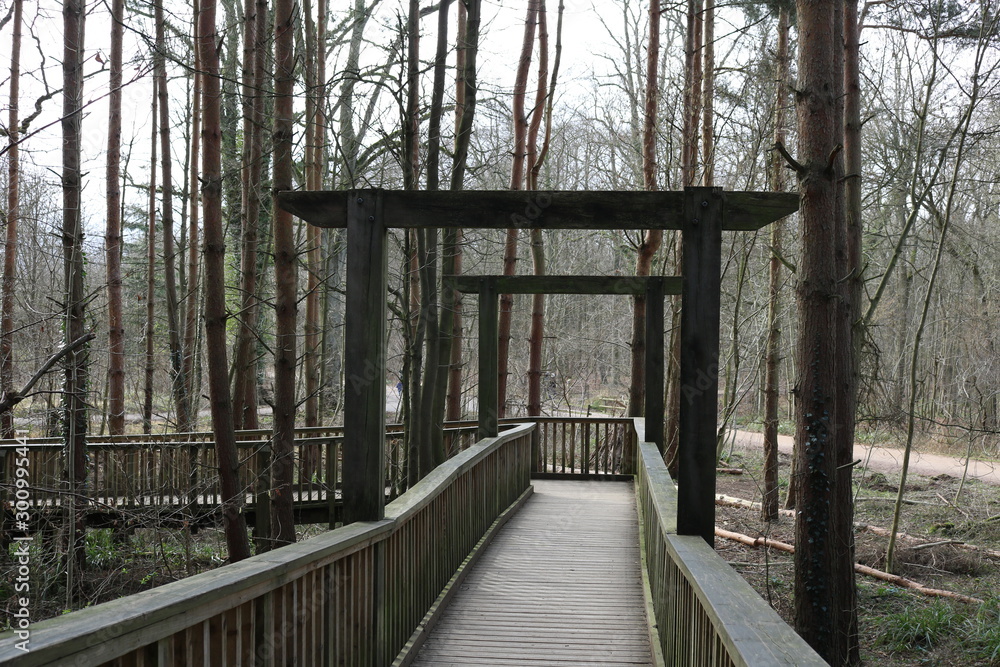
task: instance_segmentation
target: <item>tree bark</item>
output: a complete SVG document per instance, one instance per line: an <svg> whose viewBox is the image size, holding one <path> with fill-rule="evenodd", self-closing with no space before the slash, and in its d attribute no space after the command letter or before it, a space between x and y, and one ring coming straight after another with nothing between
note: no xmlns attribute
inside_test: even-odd
<svg viewBox="0 0 1000 667"><path fill-rule="evenodd" d="M185 384L184 392L188 406L190 426L185 431L195 431L197 420L198 402L196 398L198 391L196 377L198 340L197 335L197 326L199 311L199 217L199 199L196 195L199 172L198 168L201 127L201 106L202 64L200 51L196 46L192 76L193 99L192 103L190 160L187 265L187 292L185 296L182 372ZM193 0L193 35L195 45L199 40L199 26L200 0Z"/></svg>
<svg viewBox="0 0 1000 667"><path fill-rule="evenodd" d="M305 64L307 93L306 98L306 190L322 190L323 122L322 113L325 97L319 72L320 63L324 61L325 50L319 30L325 25L324 3L320 2L318 22L311 17L311 1L304 4L306 18L305 33L306 37ZM319 311L321 261L320 228L309 224L306 231L307 239L307 277L304 349L303 356L305 387L304 418L306 427L318 426L319 388ZM310 469L316 452L308 452Z"/></svg>
<svg viewBox="0 0 1000 667"><path fill-rule="evenodd" d="M857 605L854 575L851 484L854 416L837 394L849 390L847 374L853 367L854 350L843 302L849 297L840 281L848 273L840 149L843 136L843 16L836 3L800 0L796 3L800 40L796 98L799 133L798 175L801 197L802 248L796 292L800 315L797 342L796 465L796 535L795 626L800 635L833 665L858 664Z"/></svg>
<svg viewBox="0 0 1000 667"><path fill-rule="evenodd" d="M81 164L84 43L84 32L86 9L84 0L66 0L63 5L64 18L62 152L63 223L62 234L64 277L64 293L65 333L67 341L74 341L85 335L86 321L84 284L84 255L81 207L82 203L82 168ZM86 567L85 526L82 508L77 507L75 499L85 494L87 472L86 440L88 423L87 406L87 391L89 360L87 346L80 346L67 355L64 386L64 434L69 464L69 521L72 526L68 561L67 596L71 598L77 595L80 584L74 577L74 571L80 572Z"/></svg>
<svg viewBox="0 0 1000 667"><path fill-rule="evenodd" d="M645 190L652 191L658 190L656 155L656 122L659 100L660 19L661 11L661 0L650 0L648 22L649 30L647 50L645 92L642 139L643 179ZM646 316L646 295L636 295L633 301L631 360L631 378L627 411L629 417L641 417L644 413L645 396ZM653 258L662 245L663 230L646 230L638 249L635 270L636 276L650 276ZM665 443L656 443L662 448Z"/></svg>
<svg viewBox="0 0 1000 667"><path fill-rule="evenodd" d="M8 120L8 184L4 259L0 321L0 398L10 397L14 391L13 376L13 337L18 247L19 195L19 101L20 55L22 28L23 0L14 0L12 33ZM9 439L15 436L12 408L0 411L0 438Z"/></svg>
<svg viewBox="0 0 1000 667"><path fill-rule="evenodd" d="M239 463L229 385L226 332L227 311L225 293L225 242L222 219L221 101L215 0L201 0L197 47L205 74L202 83L204 114L202 169L202 201L204 209L205 259L205 321L211 412L222 494L223 522L230 562L235 562L251 556L243 505L246 492L239 484Z"/></svg>
<svg viewBox="0 0 1000 667"><path fill-rule="evenodd" d="M771 254L769 263L768 330L765 357L764 392L764 464L761 515L766 522L778 519L779 502L778 493L778 431L779 387L780 383L779 366L781 334L781 285L782 221L771 224L770 234ZM785 108L788 98L789 20L787 8L781 7L778 14L774 111L774 143L784 145L786 132ZM771 191L782 192L785 188L784 165L777 150L772 150L769 165Z"/></svg>
<svg viewBox="0 0 1000 667"><path fill-rule="evenodd" d="M537 142L543 116L550 117L551 107L546 108L545 100L552 94L548 87L548 42L546 0L539 0L537 13L538 43L539 56L535 102L528 129L526 149L527 190L537 190L540 171L548 145L548 131L545 138L545 148L540 155L537 146ZM542 364L545 314L545 294L533 294L529 335L528 394L527 411L529 416L541 416L541 392ZM535 228L530 233L533 275L545 275L546 267L543 230ZM552 126L549 120L548 129Z"/></svg>
<svg viewBox="0 0 1000 667"><path fill-rule="evenodd" d="M261 176L263 169L264 87L266 80L267 18L267 0L246 0L245 5L243 82L244 112L244 160L241 198L242 218L240 265L241 316L238 325L233 364L234 421L237 429L259 429L257 387L256 333L259 315L258 282L258 257L261 198Z"/></svg>
<svg viewBox="0 0 1000 667"><path fill-rule="evenodd" d="M169 342L172 387L175 405L177 431L189 433L191 426L188 401L182 363L183 353L179 317L179 307L176 280L174 231L173 227L172 166L170 136L170 122L166 70L165 20L162 0L153 2L156 27L156 47L154 55L154 70L158 85L162 204L161 216L163 240L163 268Z"/></svg>
<svg viewBox="0 0 1000 667"><path fill-rule="evenodd" d="M521 190L524 186L524 167L526 156L528 121L525 112L525 99L539 5L539 0L528 0L521 50L514 84L512 109L514 140L510 190ZM513 303L513 295L502 294L499 301L498 392L498 417L505 417L507 413L507 395L509 354ZM513 275L516 267L518 229L507 229L505 240L503 275Z"/></svg>
<svg viewBox="0 0 1000 667"><path fill-rule="evenodd" d="M147 232L146 236L147 250L147 259L146 292L145 297L146 313L144 333L144 387L142 416L143 432L151 434L152 428L153 400L155 365L155 347L154 343L155 323L156 229L157 216L156 211L157 156L158 114L158 81L154 79L153 93L152 97L150 163Z"/></svg>
<svg viewBox="0 0 1000 667"><path fill-rule="evenodd" d="M105 248L108 302L109 342L108 379L108 427L110 435L120 435L125 433L125 350L122 305L121 244L121 201L120 174L122 117L121 113L122 55L124 0L112 0L112 15L110 59L110 84L107 156L106 165L106 225Z"/></svg>
<svg viewBox="0 0 1000 667"><path fill-rule="evenodd" d="M276 319L273 448L272 468L273 492L272 538L277 546L295 542L292 489L294 469L294 433L296 406L295 393L297 292L296 253L292 215L274 204L273 211ZM274 155L273 186L275 192L293 189L293 142L294 32L295 6L292 0L278 0L275 4L275 92L273 138Z"/></svg>

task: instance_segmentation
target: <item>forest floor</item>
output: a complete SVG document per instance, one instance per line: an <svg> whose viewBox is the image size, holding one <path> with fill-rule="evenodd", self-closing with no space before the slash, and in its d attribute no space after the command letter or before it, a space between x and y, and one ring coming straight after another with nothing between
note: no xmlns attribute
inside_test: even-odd
<svg viewBox="0 0 1000 667"><path fill-rule="evenodd" d="M970 473L963 485L964 459L916 452L911 457L899 527L908 537L897 540L895 573L930 587L983 600L983 604L971 604L943 597L932 597L858 573L859 625L863 661L883 667L910 665L1000 665L1000 481L992 462L970 462ZM890 529L899 486L902 449L859 446L854 455L862 461L855 475L856 558L859 563L883 571L888 539L878 528ZM791 624L793 620L793 555L776 550L755 548L717 537L716 550ZM719 474L717 493L750 501L760 501L763 458L758 434L739 432L727 465L745 471L738 475ZM761 520L757 509L717 505L717 527L730 531L795 544L793 519L786 515L771 524ZM787 488L791 438L786 439L789 450L779 453L782 500Z"/></svg>

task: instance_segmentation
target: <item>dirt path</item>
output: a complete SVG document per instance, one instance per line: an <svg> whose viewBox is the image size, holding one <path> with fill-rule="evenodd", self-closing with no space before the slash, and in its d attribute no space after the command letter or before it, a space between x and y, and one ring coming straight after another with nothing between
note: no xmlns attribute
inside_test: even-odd
<svg viewBox="0 0 1000 667"><path fill-rule="evenodd" d="M928 476L944 474L958 478L964 474L965 458L923 453L913 451L911 455L909 469L910 473ZM862 466L867 465L868 469L884 473L899 473L903 459L903 449L856 444L854 448L854 458L862 460ZM1000 486L1000 462L974 460L970 460L968 478ZM763 444L763 434L738 430L730 432L730 436L735 438L735 446L747 449L760 449ZM792 455L793 438L789 436L779 436L779 451Z"/></svg>

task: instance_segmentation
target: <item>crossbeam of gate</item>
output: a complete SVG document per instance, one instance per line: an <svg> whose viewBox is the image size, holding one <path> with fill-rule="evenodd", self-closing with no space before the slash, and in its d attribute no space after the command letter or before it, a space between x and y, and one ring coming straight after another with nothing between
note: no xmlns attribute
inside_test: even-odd
<svg viewBox="0 0 1000 667"><path fill-rule="evenodd" d="M377 189L342 191L279 192L278 206L315 226L347 229L345 356L344 521L380 520L384 515L384 477L381 445L385 418L386 343L385 338L387 273L386 234L387 228L526 228L596 230L667 229L681 230L683 267L678 468L678 534L700 535L710 544L714 544L715 449L718 408L719 315L722 231L754 231L798 210L798 195L789 193L724 192L720 188L690 187L682 191L664 192L564 191L393 191Z"/></svg>
<svg viewBox="0 0 1000 667"><path fill-rule="evenodd" d="M663 299L666 294L679 295L682 290L682 279L678 277L550 276L484 276L459 275L445 277L445 282L461 293L479 293L479 351L478 438L496 437L498 433L499 400L497 387L498 375L498 316L497 295L503 294L629 295L645 297L645 388L644 411L647 441L656 443L662 452L664 447L663 428L664 400Z"/></svg>

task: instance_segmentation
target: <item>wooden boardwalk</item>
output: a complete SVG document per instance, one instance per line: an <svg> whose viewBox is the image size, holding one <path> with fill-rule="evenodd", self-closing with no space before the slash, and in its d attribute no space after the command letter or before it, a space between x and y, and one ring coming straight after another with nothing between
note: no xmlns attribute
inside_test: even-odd
<svg viewBox="0 0 1000 667"><path fill-rule="evenodd" d="M533 480L535 494L503 528L470 573L425 642L413 664L430 666L453 665L546 665L568 667L579 665L652 665L641 579L638 528L632 482Z"/></svg>

